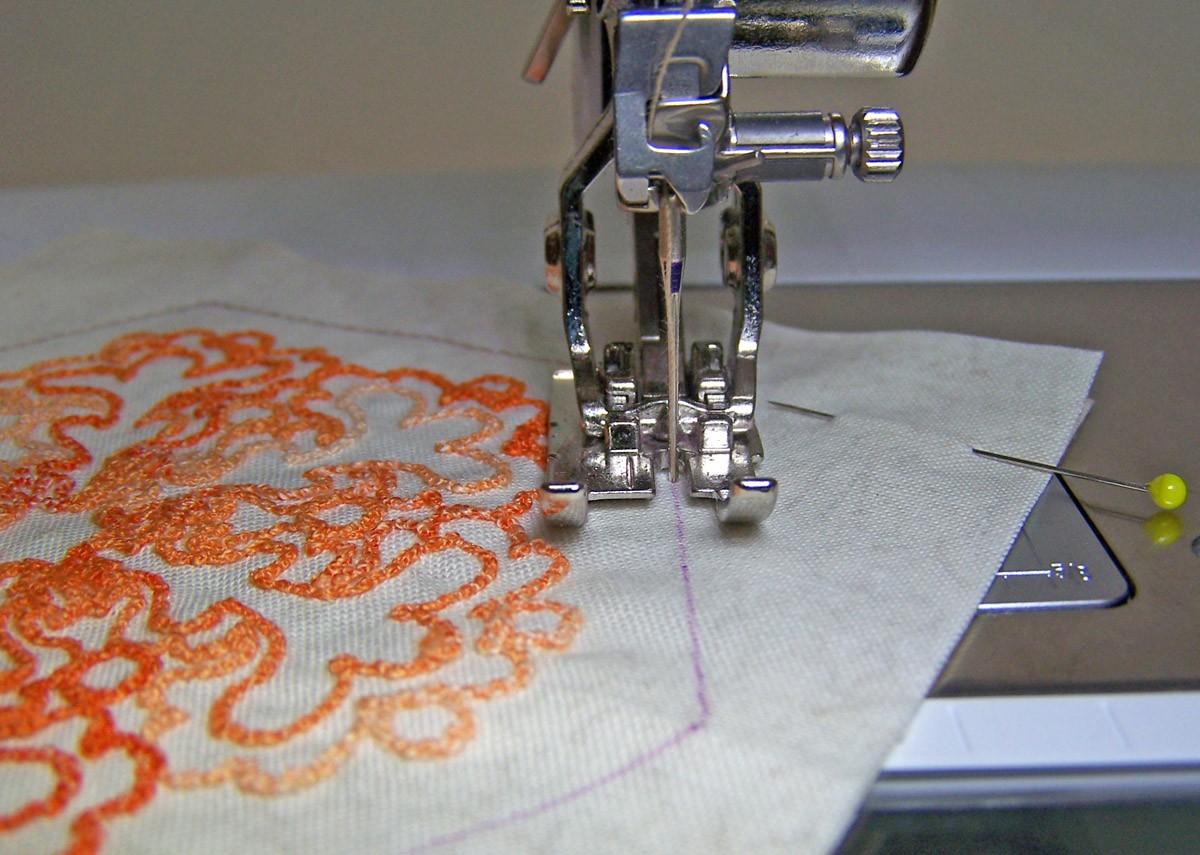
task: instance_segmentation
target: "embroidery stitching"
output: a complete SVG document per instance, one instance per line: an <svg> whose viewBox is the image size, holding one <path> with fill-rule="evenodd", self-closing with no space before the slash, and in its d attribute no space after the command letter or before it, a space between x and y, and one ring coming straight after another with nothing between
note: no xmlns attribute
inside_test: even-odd
<svg viewBox="0 0 1200 855"><path fill-rule="evenodd" d="M244 792L268 795L304 788L332 775L364 739L404 759L445 757L475 738L475 705L528 685L535 651L568 647L581 623L575 608L542 597L569 569L559 550L526 534L521 521L534 504L531 491L503 494L500 504L479 504L480 497L512 486L511 459L544 463L547 409L512 378L492 375L457 384L435 373L411 368L377 371L342 361L319 348L280 348L268 333L191 330L123 335L89 356L50 360L0 375L0 447L15 452L0 463L0 533L32 515L87 515L95 530L55 562L26 557L0 563L0 649L12 666L0 672L0 765L36 764L51 772L52 791L0 818L0 833L70 812L86 778L86 763L122 753L133 767L129 789L79 810L70 823L72 851L95 851L103 844L105 822L141 809L162 785L180 789L231 783ZM389 619L420 630L413 657L403 661L368 661L344 652L326 662L332 686L307 712L278 727L251 726L239 718L239 708L279 675L287 650L285 630L236 598L221 599L185 621L172 617L171 586L163 575L131 564L146 554L181 573L235 568L258 590L326 604L368 594L434 556L461 555L479 569L457 588L392 606ZM367 434L364 398L393 395L409 404L400 431L472 423L472 429L438 441L423 458L328 462ZM122 420L124 386L182 362L185 387L165 396L132 422L137 439L97 463L79 434L113 430ZM163 745L197 717L180 705L178 689L208 682L220 686L202 721L210 738L236 750L208 767L180 768ZM348 713L351 724L312 759L280 769L264 767L253 750L286 744ZM238 481L238 469L272 454L302 472L299 487ZM470 683L438 679L469 651L507 663L506 672ZM522 583L500 592L501 556L472 527L501 532L508 563L534 562L538 569ZM438 733L416 735L396 731L398 712L440 709L447 720ZM83 727L72 752L44 742L72 722ZM437 464L459 461L474 475L446 475ZM125 725L131 706L143 714L136 728ZM529 618L550 619L549 629L523 626ZM478 626L472 645L465 644L464 626Z"/></svg>

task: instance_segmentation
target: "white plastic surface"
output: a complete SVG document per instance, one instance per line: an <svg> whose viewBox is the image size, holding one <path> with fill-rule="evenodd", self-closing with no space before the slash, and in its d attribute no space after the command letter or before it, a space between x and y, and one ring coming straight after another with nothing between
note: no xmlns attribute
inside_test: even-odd
<svg viewBox="0 0 1200 855"><path fill-rule="evenodd" d="M934 699L925 701L902 743L892 753L885 768L889 772L968 771L1138 767L1160 765L1200 765L1200 693L1172 693L953 699Z"/></svg>

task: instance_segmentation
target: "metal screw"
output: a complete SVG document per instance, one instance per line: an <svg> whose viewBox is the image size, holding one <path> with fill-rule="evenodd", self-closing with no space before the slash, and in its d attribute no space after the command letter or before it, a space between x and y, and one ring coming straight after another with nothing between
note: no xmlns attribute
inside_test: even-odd
<svg viewBox="0 0 1200 855"><path fill-rule="evenodd" d="M890 182L898 175L903 165L904 143L902 123L897 112L886 108L862 108L854 117L850 125L850 156L851 166L856 176L864 182L877 183Z"/></svg>

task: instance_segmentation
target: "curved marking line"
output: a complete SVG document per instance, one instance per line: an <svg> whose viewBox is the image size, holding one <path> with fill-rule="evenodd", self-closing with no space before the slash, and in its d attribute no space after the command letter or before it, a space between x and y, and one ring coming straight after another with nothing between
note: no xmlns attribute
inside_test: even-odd
<svg viewBox="0 0 1200 855"><path fill-rule="evenodd" d="M698 717L666 740L637 756L625 764L589 782L554 798L496 819L484 821L470 827L436 837L412 848L410 852L427 852L436 848L458 844L471 837L529 820L587 796L631 774L679 745L706 726L711 715L700 648L697 616L686 545L679 484L671 484L680 572L684 597L685 616L689 639L689 650L695 681L695 695L699 712Z"/></svg>

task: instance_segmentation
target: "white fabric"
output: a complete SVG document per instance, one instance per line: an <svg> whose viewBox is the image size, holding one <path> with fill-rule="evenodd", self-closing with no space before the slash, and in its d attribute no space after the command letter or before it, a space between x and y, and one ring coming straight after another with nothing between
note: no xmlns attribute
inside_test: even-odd
<svg viewBox="0 0 1200 855"><path fill-rule="evenodd" d="M522 523L563 550L572 569L546 596L579 609L583 627L565 651L538 651L528 687L476 707L478 731L459 753L445 759L404 760L364 741L331 777L288 794L261 797L227 784L185 791L161 785L146 807L106 824L109 851L232 851L383 852L449 847L455 851L826 851L833 848L970 618L1046 479L973 456L971 446L1056 461L1069 443L1100 359L1097 353L930 333L816 334L767 325L759 395L839 414L829 422L765 406L758 414L767 456L761 471L778 479L782 495L771 519L755 529L721 529L710 508L661 481L652 503L595 506L581 532L544 532L532 513ZM160 242L87 234L3 270L0 371L55 357L90 352L129 330L264 329L283 346L320 348L376 371L402 366L433 370L458 382L492 372L519 378L544 397L550 369L563 348L555 298L511 281L402 281L384 274L323 268L272 246ZM382 585L360 598L321 603L268 596L235 574L182 575L143 555L138 564L170 578L179 619L225 597L237 598L283 626L290 646L286 667L239 715L264 727L299 715L327 690L329 657L350 647L363 660L386 658L411 641L380 616L460 567L449 559L431 561L422 578ZM83 519L58 527L28 519L0 534L4 561L31 554L52 559L92 525ZM238 753L205 732L201 697L189 709L194 721L162 740L170 766L204 767ZM330 459L372 459L411 451L389 430L405 412L389 400L367 404L368 437ZM335 714L304 738L253 753L271 769L307 761L338 738L348 721ZM67 841L66 813L0 836L0 848L51 851ZM462 499L489 508L538 483L537 467L517 459L511 489ZM246 465L242 478L293 484L299 469L273 457ZM19 806L34 779L7 774L0 783L0 813ZM493 676L496 663L469 656L453 675L467 683ZM169 378L135 393L147 405L174 388ZM39 736L71 751L79 734L63 731ZM506 559L500 571L522 582L530 568ZM137 709L129 702L115 714L136 724ZM505 416L509 428L529 414Z"/></svg>

